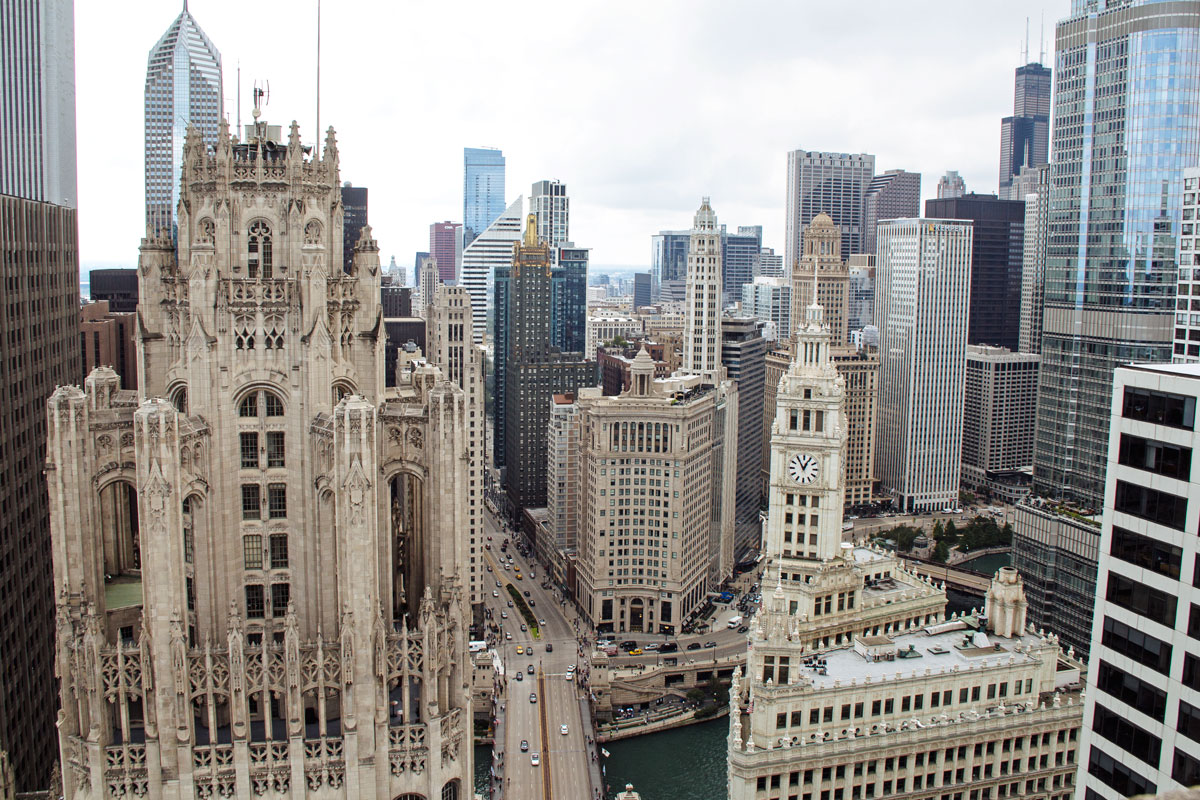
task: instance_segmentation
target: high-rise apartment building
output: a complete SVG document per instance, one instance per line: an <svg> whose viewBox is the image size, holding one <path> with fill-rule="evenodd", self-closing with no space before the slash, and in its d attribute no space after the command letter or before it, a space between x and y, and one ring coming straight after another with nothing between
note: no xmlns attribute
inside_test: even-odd
<svg viewBox="0 0 1200 800"><path fill-rule="evenodd" d="M6 388L0 400L0 536L0 751L7 751L10 768L3 783L17 792L43 791L51 784L52 765L59 759L56 737L55 617L50 514L44 476L46 453L46 399L57 386L78 381L80 368L80 304L76 177L74 10L72 0L31 0L0 3L0 52L4 56L0 79L0 226L5 243L0 253L0 275L6 288L6 312L0 319L0 339L4 344L0 375Z"/></svg>
<svg viewBox="0 0 1200 800"><path fill-rule="evenodd" d="M713 468L715 460L723 461L718 405L719 388L705 382L701 375L678 375L656 381L654 361L643 348L631 364L631 386L618 396L604 396L599 388L583 389L578 398L580 500L578 576L579 602L598 632L636 632L677 633L686 620L705 603L709 589L713 551L708 533L713 516L723 513L714 505L721 492L721 473ZM614 508L609 501L614 491L627 496L631 505ZM732 505L723 507L732 532Z"/></svg>
<svg viewBox="0 0 1200 800"><path fill-rule="evenodd" d="M877 293L876 311L881 337L881 368L876 462L883 489L903 511L930 511L957 504L959 482L972 244L972 223L952 220L911 219L884 222L879 225L878 286L888 288Z"/></svg>
<svg viewBox="0 0 1200 800"><path fill-rule="evenodd" d="M968 343L1003 347L1015 351L1019 346L1025 211L1023 201L1004 200L992 195L970 193L954 198L927 200L925 216L935 219L957 219L973 221L973 232Z"/></svg>
<svg viewBox="0 0 1200 800"><path fill-rule="evenodd" d="M838 228L827 214L819 213L805 229L802 255L791 267L792 287L792 318L794 325L804 319L805 309L816 301L823 307L825 323L831 330L835 347L848 344L849 276L847 265L843 259L841 246L844 238ZM815 301L813 295L814 288L817 294Z"/></svg>
<svg viewBox="0 0 1200 800"><path fill-rule="evenodd" d="M435 259L440 281L444 283L455 283L459 278L462 262L463 248L462 224L446 221L433 223L430 226L429 254Z"/></svg>
<svg viewBox="0 0 1200 800"><path fill-rule="evenodd" d="M513 245L521 239L521 230L523 198L519 197L511 204L481 232L469 240L464 231L464 245L459 283L467 289L471 296L475 342L482 342L491 325L488 319L494 319L496 282L498 271L512 264Z"/></svg>
<svg viewBox="0 0 1200 800"><path fill-rule="evenodd" d="M966 194L965 182L957 171L947 171L939 180L937 187L937 199L950 199L960 197Z"/></svg>
<svg viewBox="0 0 1200 800"><path fill-rule="evenodd" d="M722 272L720 238L716 215L710 205L709 198L705 196L695 216L687 258L684 353L683 370L688 373L708 376L710 380L718 379L720 372L720 318L722 306Z"/></svg>
<svg viewBox="0 0 1200 800"><path fill-rule="evenodd" d="M506 279L497 281L497 290L504 289L506 302L497 305L495 364L495 412L496 416L495 463L505 467L504 486L513 509L538 508L546 506L547 431L553 394L575 392L582 387L596 384L596 364L594 358L586 360L581 352L563 352L551 343L552 268L550 246L538 240L536 216L529 214L523 239L513 249Z"/></svg>
<svg viewBox="0 0 1200 800"><path fill-rule="evenodd" d="M0 81L0 104L4 109L4 135L0 145L0 194L72 208L77 207L76 156L74 26L73 2L69 0L35 0L31 2L8 2L0 7L0 34L5 54L4 74Z"/></svg>
<svg viewBox="0 0 1200 800"><path fill-rule="evenodd" d="M569 227L569 217L570 203L566 185L558 180L543 180L533 183L530 198L530 213L537 217L537 230L539 239L552 247L552 259L557 255L556 251L558 247L570 242Z"/></svg>
<svg viewBox="0 0 1200 800"><path fill-rule="evenodd" d="M161 228L171 232L179 200L183 147L188 129L193 126L198 128L207 146L216 146L219 122L223 119L223 91L221 55L190 13L185 2L182 11L150 51L144 91L144 136L146 223L151 232Z"/></svg>
<svg viewBox="0 0 1200 800"><path fill-rule="evenodd" d="M1024 170L1014 183L1015 190L1023 183L1022 179L1032 172L1036 179L1030 182L1029 190L1021 198L1025 204L1024 236L1021 276L1021 292L1019 350L1026 353L1041 353L1042 324L1044 307L1045 274L1049 213L1049 166L1045 165L1034 170Z"/></svg>
<svg viewBox="0 0 1200 800"><path fill-rule="evenodd" d="M1192 363L1200 361L1200 296L1193 299L1192 294L1200 295L1200 209L1200 166L1185 169L1182 184L1181 222L1177 256L1178 278L1173 351L1173 361L1181 363Z"/></svg>
<svg viewBox="0 0 1200 800"><path fill-rule="evenodd" d="M841 252L848 255L863 252L865 232L864 197L875 173L875 157L871 155L796 150L788 153L788 169L786 207L785 269L791 269L804 252L803 237L806 226L820 213L826 213L841 232Z"/></svg>
<svg viewBox="0 0 1200 800"><path fill-rule="evenodd" d="M1200 784L1200 643L1196 638L1200 596L1191 567L1200 562L1200 550L1194 533L1200 486L1191 456L1200 445L1195 426L1195 408L1200 395L1200 369L1193 365L1136 364L1115 369L1103 523L1101 531L1084 734L1080 749L1080 782L1085 797L1110 800L1136 795L1161 795Z"/></svg>
<svg viewBox="0 0 1200 800"><path fill-rule="evenodd" d="M911 218L920 216L920 200L921 174L895 168L874 176L867 188L864 197L864 232L862 253L873 255L876 251L876 227L880 220L900 218Z"/></svg>
<svg viewBox="0 0 1200 800"><path fill-rule="evenodd" d="M161 230L141 244L140 394L120 390L112 370L95 369L82 388L62 385L48 400L48 469L57 607L56 660L61 704L58 734L64 785L75 800L126 793L148 798L319 794L333 798L466 797L473 773L466 638L471 530L479 518L469 493L482 388L468 394L439 365L417 363L394 390L384 389L378 245L364 227L349 274L343 272L338 149L331 129L322 153L306 154L295 122L286 142L273 142L273 170L255 169L265 142L234 143L223 121L213 150L194 129L185 142L177 238ZM459 341L470 346L464 297ZM212 270L208 282L194 279L198 263ZM244 175L232 185L210 177Z"/></svg>
<svg viewBox="0 0 1200 800"><path fill-rule="evenodd" d="M341 197L343 212L343 271L349 272L353 258L354 249L363 230L369 224L369 193L367 187L355 187L349 182L345 182L341 189Z"/></svg>
<svg viewBox="0 0 1200 800"><path fill-rule="evenodd" d="M968 489L981 490L1015 503L1028 491L1032 458L1039 357L1035 354L1013 352L1003 348L968 344L966 359L966 378L963 407L962 460L962 484Z"/></svg>
<svg viewBox="0 0 1200 800"><path fill-rule="evenodd" d="M789 280L778 277L757 277L752 283L742 287L741 308L742 312L765 322L770 322L773 329L769 338L779 341L785 340L791 336L791 294L792 288Z"/></svg>
<svg viewBox="0 0 1200 800"><path fill-rule="evenodd" d="M1013 116L1002 118L998 197L1003 199L1022 200L1023 196L1015 196L1011 191L1014 180L1023 167L1037 168L1047 163L1049 152L1049 120L1052 94L1051 69L1038 63L1029 63L1016 69Z"/></svg>
<svg viewBox="0 0 1200 800"><path fill-rule="evenodd" d="M738 317L726 316L721 319L721 361L729 379L738 389L737 432L735 457L734 540L735 559L750 550L758 548L761 537L761 524L759 516L763 494L760 476L763 440L761 434L764 412L762 388L765 380L765 358L771 343L762 336L763 323L753 317ZM731 476L723 476L723 480L729 480Z"/></svg>
<svg viewBox="0 0 1200 800"><path fill-rule="evenodd" d="M989 586L983 614L946 616L946 593L886 552L842 543L843 473L838 463L846 448L842 380L829 359L830 337L818 305L810 305L797 335L797 357L781 380L772 440L762 608L751 626L745 674L736 668L731 682L728 780L730 800L759 800L800 796L845 798L962 796L978 791L977 798L1040 796L1069 800L1074 784L1082 710L1078 688L1083 664L1061 650L1055 636L1026 629L1026 600L1017 571L1003 567Z"/></svg>
<svg viewBox="0 0 1200 800"><path fill-rule="evenodd" d="M465 247L492 225L506 210L505 191L505 158L501 150L494 148L468 148L464 148L463 243Z"/></svg>

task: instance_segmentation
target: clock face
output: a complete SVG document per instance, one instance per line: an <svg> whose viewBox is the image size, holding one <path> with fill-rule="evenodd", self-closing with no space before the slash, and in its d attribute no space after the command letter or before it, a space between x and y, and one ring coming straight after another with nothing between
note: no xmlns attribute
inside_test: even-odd
<svg viewBox="0 0 1200 800"><path fill-rule="evenodd" d="M792 456L788 466L789 473L794 481L801 484L808 484L817 478L819 469L817 459L809 454L803 453Z"/></svg>

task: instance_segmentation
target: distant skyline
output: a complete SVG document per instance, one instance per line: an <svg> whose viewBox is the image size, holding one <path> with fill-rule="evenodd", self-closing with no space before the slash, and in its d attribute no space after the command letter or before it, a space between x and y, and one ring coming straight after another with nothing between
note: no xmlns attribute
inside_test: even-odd
<svg viewBox="0 0 1200 800"><path fill-rule="evenodd" d="M572 239L592 251L593 271L612 265L648 268L652 233L687 228L701 196L711 196L714 209L727 225L763 225L763 245L783 251L787 151L801 149L874 153L878 171L899 168L922 173L923 198L934 196L938 176L957 169L971 191L996 192L1001 118L1012 114L1012 84L1030 17L1030 59L1037 61L1039 20L1044 10L1046 62L1052 62L1054 23L1069 12L1069 2L863 2L852 21L833 4L748 2L734 9L716 2L663 2L596 16L597 7L545 2L513 9L496 4L465 3L454 26L440 25L441 7L360 1L322 7L320 124L337 130L343 179L371 189L371 223L383 257L410 269L415 252L426 250L431 220L462 220L462 148L488 145L504 149L509 203L539 179L559 179L571 186ZM111 9L100 3L75 4L81 269L135 265L144 222L142 167L142 105L147 55L183 4L132 0L123 6L121 47L113 47ZM276 125L298 120L305 144L315 141L316 0L300 0L265 26L246 23L244 5L227 0L190 0L189 9L223 55L225 111L235 125L240 62L242 123L248 123L254 83L271 84L264 117Z"/></svg>

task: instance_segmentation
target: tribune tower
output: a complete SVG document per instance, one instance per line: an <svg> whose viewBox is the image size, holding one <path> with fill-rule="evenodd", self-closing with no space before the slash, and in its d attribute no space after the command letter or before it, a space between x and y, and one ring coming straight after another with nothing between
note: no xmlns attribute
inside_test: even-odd
<svg viewBox="0 0 1200 800"><path fill-rule="evenodd" d="M215 148L206 148L193 130L184 146L177 240L153 232L142 241L139 264L138 355L142 392L121 391L114 371L100 367L79 387L60 387L49 400L47 469L57 601L57 672L61 691L60 744L65 797L232 798L467 798L472 774L466 638L469 540L477 523L467 485L480 457L472 423L479 393L428 361L408 368L395 389L385 389L378 247L365 228L344 271L338 150L331 128L321 152L309 154L294 122L287 141L257 120L243 144L222 123Z"/></svg>

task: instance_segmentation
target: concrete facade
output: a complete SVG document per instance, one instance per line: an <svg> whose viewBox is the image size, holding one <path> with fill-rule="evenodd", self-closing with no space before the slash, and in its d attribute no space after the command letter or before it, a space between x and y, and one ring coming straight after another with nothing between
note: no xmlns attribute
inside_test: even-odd
<svg viewBox="0 0 1200 800"><path fill-rule="evenodd" d="M136 346L136 313L118 313L110 311L108 300L83 304L80 309L79 341L82 367L80 378L86 377L95 368L105 366L113 368L121 378L121 389L136 389L138 385Z"/></svg>
<svg viewBox="0 0 1200 800"><path fill-rule="evenodd" d="M832 333L832 344L836 346L849 344L848 318L849 314L849 273L847 264L842 258L841 233L828 215L822 213L817 215L805 229L803 252L798 262L793 265L791 275L792 325L798 329L805 318L806 309L813 301L814 286L817 294L816 300L825 310L824 318Z"/></svg>
<svg viewBox="0 0 1200 800"><path fill-rule="evenodd" d="M963 486L973 490L985 490L999 494L1005 493L1005 487L1013 483L1013 474L1022 471L1031 476L1032 466L1039 356L1026 353L1014 353L1004 348L970 345L967 349L963 413L962 454L961 465ZM1029 480L1022 481L1027 492Z"/></svg>
<svg viewBox="0 0 1200 800"><path fill-rule="evenodd" d="M287 142L234 144L223 122L213 153L194 135L184 148L178 244L164 234L143 239L140 256L139 394L120 389L111 369L93 370L84 389L63 386L50 397L47 465L57 598L57 659L61 706L59 733L65 797L79 799L127 794L152 798L230 797L468 797L472 779L467 611L471 500L480 493L471 426L482 422L482 406L437 365L416 363L393 391L384 389L378 246L364 227L349 273L342 270L342 213L336 140L330 128L322 154L306 157L294 122ZM469 345L465 302L461 338Z"/></svg>

